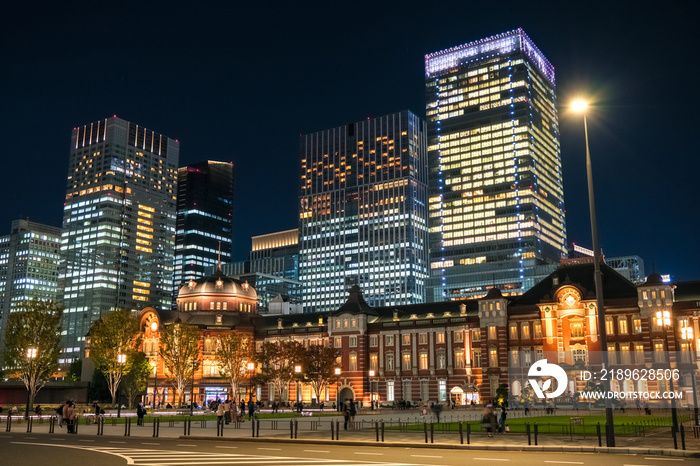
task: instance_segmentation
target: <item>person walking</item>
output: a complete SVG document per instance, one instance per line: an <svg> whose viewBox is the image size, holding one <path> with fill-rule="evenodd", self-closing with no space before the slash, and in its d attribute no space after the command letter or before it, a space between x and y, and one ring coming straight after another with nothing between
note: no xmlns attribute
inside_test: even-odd
<svg viewBox="0 0 700 466"><path fill-rule="evenodd" d="M345 404L344 415L344 430L348 430L348 424L350 421L350 414L351 410L350 405L351 401L350 400L346 400Z"/></svg>
<svg viewBox="0 0 700 466"><path fill-rule="evenodd" d="M354 422L355 416L357 413L357 405L352 399L350 402L350 426L353 431L355 426Z"/></svg>
<svg viewBox="0 0 700 466"><path fill-rule="evenodd" d="M237 403L234 401L230 403L230 410L229 415L232 422L239 422L238 409Z"/></svg>
<svg viewBox="0 0 700 466"><path fill-rule="evenodd" d="M63 416L64 408L69 402L70 401L66 401L66 403L64 404L59 405L59 406L56 411L56 412L58 416L58 425L61 429L63 426L63 420L64 420Z"/></svg>
<svg viewBox="0 0 700 466"><path fill-rule="evenodd" d="M496 426L497 421L496 416L494 412L493 406L489 404L486 408L483 415L482 419L482 423L484 427L486 427L487 432L489 437L493 437L493 432Z"/></svg>
<svg viewBox="0 0 700 466"><path fill-rule="evenodd" d="M219 403L217 406L217 424L219 424L223 422L225 412L223 403Z"/></svg>
<svg viewBox="0 0 700 466"><path fill-rule="evenodd" d="M249 420L252 420L253 419L256 408L255 404L254 404L251 399L248 404L248 416Z"/></svg>

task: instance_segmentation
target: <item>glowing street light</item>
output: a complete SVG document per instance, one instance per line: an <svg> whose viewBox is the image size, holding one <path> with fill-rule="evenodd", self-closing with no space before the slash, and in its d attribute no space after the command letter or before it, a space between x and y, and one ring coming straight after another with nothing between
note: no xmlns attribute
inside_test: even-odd
<svg viewBox="0 0 700 466"><path fill-rule="evenodd" d="M337 367L333 370L337 378L336 389L336 407L337 411L341 411L341 404L339 388L340 379L339 378L341 374L341 368Z"/></svg>
<svg viewBox="0 0 700 466"><path fill-rule="evenodd" d="M600 339L602 363L606 369L609 365L609 359L607 345L607 337L602 278L602 274L600 269L601 257L598 234L595 202L592 173L592 167L588 137L586 114L588 103L580 99L573 102L571 106L572 111L583 114L586 155L586 165L591 229L594 269L594 282L596 290L596 297L598 316L598 330ZM606 443L608 447L615 447L615 442L613 411L611 401L607 399L606 404ZM605 392L610 391L610 380L604 378L603 383Z"/></svg>
<svg viewBox="0 0 700 466"><path fill-rule="evenodd" d="M252 361L247 364L247 369L249 373L249 384L250 390L249 401L252 402L252 395L253 391L252 382L252 375L255 369L255 365Z"/></svg>
<svg viewBox="0 0 700 466"><path fill-rule="evenodd" d="M121 392L120 394L121 388L121 378L120 381L119 385L117 389L117 396L118 410L117 417L120 418L121 412ZM117 363L121 366L123 366L126 362L126 355L124 354L118 354L117 357Z"/></svg>

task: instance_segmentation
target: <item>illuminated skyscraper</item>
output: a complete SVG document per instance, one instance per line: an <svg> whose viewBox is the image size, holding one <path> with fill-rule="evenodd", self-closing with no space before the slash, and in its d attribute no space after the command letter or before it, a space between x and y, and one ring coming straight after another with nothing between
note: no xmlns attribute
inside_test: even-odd
<svg viewBox="0 0 700 466"><path fill-rule="evenodd" d="M0 237L0 351L2 351L6 322L10 312L17 310L20 304L25 300L35 299L56 301L60 299L58 284L58 270L60 258L60 251L61 229L56 227L41 224L22 219L12 222L10 235Z"/></svg>
<svg viewBox="0 0 700 466"><path fill-rule="evenodd" d="M63 321L65 353L61 363L68 363L79 357L84 345L84 338L92 323L105 313L118 308L137 310L150 306L160 309L170 309L172 300L176 202L176 177L180 143L163 135L113 116L74 129L72 135L61 245L62 265L60 280L64 288L63 301L66 308Z"/></svg>
<svg viewBox="0 0 700 466"><path fill-rule="evenodd" d="M299 235L299 280L303 285L302 300L305 312L334 310L346 302L348 290L354 285L360 286L368 303L373 306L411 304L424 302L427 273L427 168L425 123L409 110L301 136L300 140L301 178Z"/></svg>
<svg viewBox="0 0 700 466"><path fill-rule="evenodd" d="M566 235L554 68L521 28L513 31L426 55L425 59L428 148L430 163L430 262L431 273L428 300L434 301L484 295L489 287L496 286L506 295L523 293L551 271L546 265L557 263L566 252Z"/></svg>
<svg viewBox="0 0 700 466"><path fill-rule="evenodd" d="M211 269L216 266L220 254L221 262L231 262L232 256L234 165L230 162L205 161L178 168L178 198L175 264L175 290L178 290L183 282L211 275Z"/></svg>

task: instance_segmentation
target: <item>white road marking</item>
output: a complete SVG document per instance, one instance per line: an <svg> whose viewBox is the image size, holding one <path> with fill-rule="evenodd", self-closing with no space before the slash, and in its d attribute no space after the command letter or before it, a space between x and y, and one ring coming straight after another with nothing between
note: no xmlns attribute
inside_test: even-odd
<svg viewBox="0 0 700 466"><path fill-rule="evenodd" d="M107 443L123 444L127 443L126 442L122 441L110 441Z"/></svg>
<svg viewBox="0 0 700 466"><path fill-rule="evenodd" d="M509 461L509 459L490 458L489 458L473 458L473 460L478 460L495 461Z"/></svg>
<svg viewBox="0 0 700 466"><path fill-rule="evenodd" d="M331 451L321 450L302 450L305 452L323 453L328 453Z"/></svg>
<svg viewBox="0 0 700 466"><path fill-rule="evenodd" d="M562 464L585 464L582 462L578 462L560 461L547 461L546 459L545 463Z"/></svg>
<svg viewBox="0 0 700 466"><path fill-rule="evenodd" d="M160 443L146 442L141 442L141 444L148 445L160 445Z"/></svg>
<svg viewBox="0 0 700 466"><path fill-rule="evenodd" d="M279 451L282 449L280 448L264 448L258 447L258 450L266 450L275 451Z"/></svg>
<svg viewBox="0 0 700 466"><path fill-rule="evenodd" d="M233 446L216 446L216 448L229 449L236 449L239 447Z"/></svg>
<svg viewBox="0 0 700 466"><path fill-rule="evenodd" d="M192 444L177 444L177 446L184 446L191 447L195 447L198 445ZM145 442L144 443L145 445Z"/></svg>
<svg viewBox="0 0 700 466"><path fill-rule="evenodd" d="M26 437L26 436L23 438L28 439L39 439L36 437Z"/></svg>
<svg viewBox="0 0 700 466"><path fill-rule="evenodd" d="M354 452L354 454L363 455L375 455L377 456L384 455L383 453L379 453L361 452Z"/></svg>
<svg viewBox="0 0 700 466"><path fill-rule="evenodd" d="M85 439L81 439L78 441L83 442L94 442L94 440Z"/></svg>
<svg viewBox="0 0 700 466"><path fill-rule="evenodd" d="M643 458L646 460L669 461L684 461L684 459L676 459L668 458L648 457Z"/></svg>
<svg viewBox="0 0 700 466"><path fill-rule="evenodd" d="M443 456L439 456L423 455L409 455L413 457L428 458L443 458Z"/></svg>

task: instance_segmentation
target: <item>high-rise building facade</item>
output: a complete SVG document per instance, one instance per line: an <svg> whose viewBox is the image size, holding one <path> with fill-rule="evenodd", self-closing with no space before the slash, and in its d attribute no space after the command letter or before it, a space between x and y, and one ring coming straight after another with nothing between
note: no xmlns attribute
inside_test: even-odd
<svg viewBox="0 0 700 466"><path fill-rule="evenodd" d="M433 302L485 295L490 287L497 287L506 295L517 295L532 287L540 277L539 266L558 263L566 251L566 235L554 68L521 28L513 31L426 55L425 59L428 154L430 162L430 280L428 300Z"/></svg>
<svg viewBox="0 0 700 466"><path fill-rule="evenodd" d="M63 262L60 275L65 311L63 322L65 355L60 361L66 364L79 357L84 344L84 338L92 323L105 313L118 308L137 310L150 306L160 309L170 309L172 297L177 185L176 181L180 142L115 116L75 128L72 133L67 188L64 210L61 252Z"/></svg>
<svg viewBox="0 0 700 466"><path fill-rule="evenodd" d="M180 285L187 281L205 277L218 262L230 262L232 257L234 166L231 162L204 161L178 168L178 194L175 275L175 290L179 289Z"/></svg>
<svg viewBox="0 0 700 466"><path fill-rule="evenodd" d="M34 299L56 301L60 299L58 284L58 271L60 256L61 229L56 227L21 219L12 222L10 235L0 237L0 351L3 346L6 322L10 313L18 309L22 301Z"/></svg>
<svg viewBox="0 0 700 466"><path fill-rule="evenodd" d="M344 303L349 289L356 284L361 286L369 303L374 306L420 303L424 301L427 272L428 237L427 232L427 167L425 123L409 110L300 136L301 178L299 236L299 275L303 285L302 300L305 312L333 310Z"/></svg>

